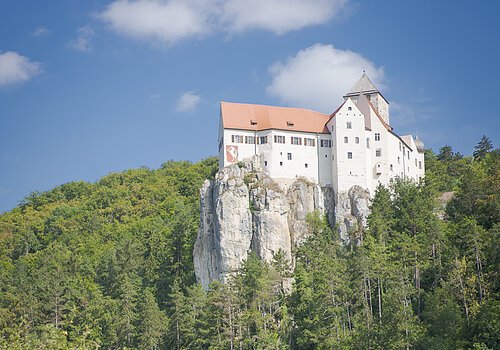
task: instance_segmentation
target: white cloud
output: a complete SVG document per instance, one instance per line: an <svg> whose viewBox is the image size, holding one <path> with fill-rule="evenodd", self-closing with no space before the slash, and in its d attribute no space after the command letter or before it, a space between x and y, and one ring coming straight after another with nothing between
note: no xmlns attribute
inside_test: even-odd
<svg viewBox="0 0 500 350"><path fill-rule="evenodd" d="M95 34L94 30L90 27L89 26L85 26L78 29L78 34L76 38L68 43L68 46L72 49L79 51L86 52L91 50L91 39Z"/></svg>
<svg viewBox="0 0 500 350"><path fill-rule="evenodd" d="M191 112L195 111L201 100L200 96L191 91L189 91L182 94L182 95L178 100L176 104L176 110L179 112Z"/></svg>
<svg viewBox="0 0 500 350"><path fill-rule="evenodd" d="M24 82L29 80L43 71L42 66L39 62L32 61L26 57L19 55L18 53L9 51L10 52L0 53L0 87Z"/></svg>
<svg viewBox="0 0 500 350"><path fill-rule="evenodd" d="M245 0L229 0L224 2L222 9L222 13L223 21L228 24L231 31L239 32L252 29L261 29L268 30L277 34L282 34L289 31L301 29L306 27L325 23L337 14L346 4L348 0L255 0L251 1Z"/></svg>
<svg viewBox="0 0 500 350"><path fill-rule="evenodd" d="M203 6L210 1L179 1L143 0L130 1L128 0L117 0L110 4L98 17L110 25L113 30L126 36L141 39L151 39L168 43L172 43L180 39L203 34L209 32L208 15L209 6Z"/></svg>
<svg viewBox="0 0 500 350"><path fill-rule="evenodd" d="M342 102L342 97L356 82L361 76L364 68L369 77L379 89L383 87L384 70L354 51L337 49L331 45L317 44L298 52L295 56L289 57L286 61L274 63L269 69L273 80L267 88L267 94L277 97L283 102L295 106L306 107L330 114Z"/></svg>
<svg viewBox="0 0 500 350"><path fill-rule="evenodd" d="M150 40L171 44L179 40L194 37L201 37L215 31L232 33L255 29L263 29L279 34L309 26L325 23L338 14L350 0L200 0L115 0L103 11L96 16L109 25L115 32L132 38Z"/></svg>
<svg viewBox="0 0 500 350"><path fill-rule="evenodd" d="M50 35L50 30L44 26L40 26L35 29L35 30L31 35L35 37L40 38L46 37Z"/></svg>

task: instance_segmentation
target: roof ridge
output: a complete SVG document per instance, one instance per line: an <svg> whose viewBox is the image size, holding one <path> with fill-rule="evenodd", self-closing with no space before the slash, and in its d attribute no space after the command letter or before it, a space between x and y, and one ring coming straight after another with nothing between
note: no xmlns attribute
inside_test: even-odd
<svg viewBox="0 0 500 350"><path fill-rule="evenodd" d="M300 107L279 106L267 105L263 104L251 103L243 103L235 102L221 101L221 105L224 104L242 105L253 106L266 107L283 109L298 110L311 112L321 114L325 116L329 116L332 114L329 114L317 111L312 109Z"/></svg>

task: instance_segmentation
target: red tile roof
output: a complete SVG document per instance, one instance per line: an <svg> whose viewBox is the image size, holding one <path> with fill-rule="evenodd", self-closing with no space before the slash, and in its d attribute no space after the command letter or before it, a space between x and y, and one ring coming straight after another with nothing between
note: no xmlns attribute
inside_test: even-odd
<svg viewBox="0 0 500 350"><path fill-rule="evenodd" d="M221 112L223 127L227 129L234 129L258 131L262 130L273 129L307 132L312 133L329 133L326 124L331 116L310 110L299 108L294 108L247 104L225 102L221 102Z"/></svg>

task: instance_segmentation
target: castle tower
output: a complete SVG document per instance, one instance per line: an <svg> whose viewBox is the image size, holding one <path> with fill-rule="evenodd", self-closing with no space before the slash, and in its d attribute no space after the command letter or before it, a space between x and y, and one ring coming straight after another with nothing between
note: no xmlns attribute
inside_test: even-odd
<svg viewBox="0 0 500 350"><path fill-rule="evenodd" d="M359 99L361 93L365 96L386 123L390 125L389 114L389 103L383 96L373 83L368 77L364 71L363 74L353 87L343 96L344 100L350 98L357 103Z"/></svg>

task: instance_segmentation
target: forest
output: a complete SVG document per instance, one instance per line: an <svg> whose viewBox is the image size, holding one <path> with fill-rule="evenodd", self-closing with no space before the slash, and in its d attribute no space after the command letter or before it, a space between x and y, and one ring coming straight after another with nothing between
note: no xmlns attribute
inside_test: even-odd
<svg viewBox="0 0 500 350"><path fill-rule="evenodd" d="M308 216L309 239L295 251L295 269L279 252L269 264L251 254L239 272L226 284L214 281L206 292L196 283L192 256L199 223L199 190L204 180L213 177L218 168L216 157L197 162L169 161L157 169L140 168L107 175L94 183L70 182L48 191L31 193L14 209L0 215L0 349L377 349L463 349L490 350L500 349L500 229L500 152L485 135L475 147L471 156L463 156L446 145L437 152L426 150L426 178L420 185L399 178L387 188L380 186L375 193L367 226L356 228L349 243L341 242L336 232L318 212Z"/></svg>

